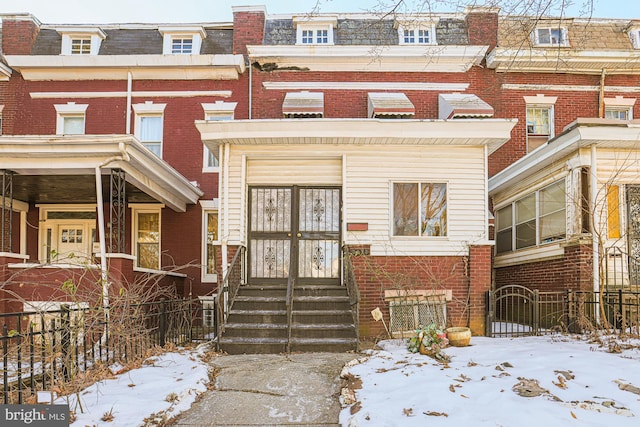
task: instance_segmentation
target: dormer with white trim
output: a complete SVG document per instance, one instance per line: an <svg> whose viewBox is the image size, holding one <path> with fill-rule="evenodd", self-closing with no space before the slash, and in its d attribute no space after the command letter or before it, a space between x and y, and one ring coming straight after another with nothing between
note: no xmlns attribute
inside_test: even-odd
<svg viewBox="0 0 640 427"><path fill-rule="evenodd" d="M640 21L635 20L630 22L625 31L626 31L630 39L632 45L634 49L640 49Z"/></svg>
<svg viewBox="0 0 640 427"><path fill-rule="evenodd" d="M55 30L62 36L61 49L61 55L98 55L101 43L106 37L106 33L99 28L79 27L62 27Z"/></svg>
<svg viewBox="0 0 640 427"><path fill-rule="evenodd" d="M293 16L294 27L296 30L296 45L334 45L334 30L337 25L337 16L328 16L324 15L315 17L311 16Z"/></svg>
<svg viewBox="0 0 640 427"><path fill-rule="evenodd" d="M438 23L438 17L432 17L424 18L417 17L413 18L396 19L393 26L398 30L399 45L437 45L436 34L436 27Z"/></svg>
<svg viewBox="0 0 640 427"><path fill-rule="evenodd" d="M187 54L194 55L200 54L203 39L207 36L204 28L197 26L191 27L161 27L157 30L163 35L163 55Z"/></svg>

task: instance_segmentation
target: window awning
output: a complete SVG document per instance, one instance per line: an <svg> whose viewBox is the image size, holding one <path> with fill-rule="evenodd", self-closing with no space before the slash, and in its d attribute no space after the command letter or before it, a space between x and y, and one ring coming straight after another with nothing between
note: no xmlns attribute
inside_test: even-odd
<svg viewBox="0 0 640 427"><path fill-rule="evenodd" d="M383 115L415 115L415 107L404 93L372 92L368 94L368 117L371 118Z"/></svg>
<svg viewBox="0 0 640 427"><path fill-rule="evenodd" d="M297 114L298 115L323 115L324 111L324 94L321 92L308 92L305 91L301 92L291 92L286 94L282 107L283 115Z"/></svg>
<svg viewBox="0 0 640 427"><path fill-rule="evenodd" d="M494 114L494 108L474 94L463 94L456 93L452 94L439 94L439 119L447 119L467 117L492 117Z"/></svg>

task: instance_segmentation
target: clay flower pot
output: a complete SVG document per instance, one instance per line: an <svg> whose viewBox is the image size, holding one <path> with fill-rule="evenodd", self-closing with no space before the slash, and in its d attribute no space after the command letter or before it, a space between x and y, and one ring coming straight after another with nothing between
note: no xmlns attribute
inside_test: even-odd
<svg viewBox="0 0 640 427"><path fill-rule="evenodd" d="M453 327L446 329L447 336L450 345L457 347L461 347L468 346L470 342L471 338L471 332L469 328L465 327Z"/></svg>

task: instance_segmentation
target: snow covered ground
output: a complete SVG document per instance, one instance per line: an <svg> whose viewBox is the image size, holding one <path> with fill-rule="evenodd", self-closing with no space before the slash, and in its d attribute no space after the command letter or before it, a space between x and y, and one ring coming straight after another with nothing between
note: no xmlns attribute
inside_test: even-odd
<svg viewBox="0 0 640 427"><path fill-rule="evenodd" d="M459 348L449 347L443 351L452 358L447 366L427 356L408 352L402 340L391 340L378 343L382 350L373 350L358 363L344 369L342 374L351 377L357 403L344 408L340 415L341 425L350 427L379 426L540 426L544 427L567 426L640 426L640 370L640 342L612 340L603 344L585 338L554 335L541 337L499 338L472 337L471 346Z"/></svg>
<svg viewBox="0 0 640 427"><path fill-rule="evenodd" d="M79 393L82 410L77 403L77 396L61 397L56 400L56 404L69 403L70 409L75 412L76 419L71 426L118 426L163 425L161 420L172 418L189 408L199 393L206 391L206 385L209 381L209 365L200 359L203 349L185 350L167 353L147 359L141 368L129 370L119 374L113 379L107 379L96 383ZM112 365L111 370L117 372L121 367Z"/></svg>
<svg viewBox="0 0 640 427"><path fill-rule="evenodd" d="M373 350L343 370L343 375L351 377L357 403L344 408L339 416L343 427L386 426L515 426L519 427L592 426L640 426L640 377L640 341L589 342L586 337L554 336L507 339L473 337L470 347L444 349L452 361L446 366L424 355L409 353L403 340L392 340L379 343L382 350ZM75 404L75 395L70 398L71 407L76 409L77 420L71 426L122 426L157 425L189 408L198 394L204 392L209 381L209 365L199 357L205 352L201 349L171 352L150 358L141 368L124 372L111 379L100 381L80 393L84 414ZM56 403L67 402L62 396Z"/></svg>

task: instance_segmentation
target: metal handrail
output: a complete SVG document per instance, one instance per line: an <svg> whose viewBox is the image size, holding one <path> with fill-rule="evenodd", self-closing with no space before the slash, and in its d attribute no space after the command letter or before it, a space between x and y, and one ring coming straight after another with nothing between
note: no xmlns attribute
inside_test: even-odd
<svg viewBox="0 0 640 427"><path fill-rule="evenodd" d="M290 354L291 342L292 325L293 305L293 290L295 283L295 279L293 274L291 274L293 266L293 259L290 259L289 274L287 284L286 302L287 312L287 339L286 352Z"/></svg>
<svg viewBox="0 0 640 427"><path fill-rule="evenodd" d="M223 279L217 300L218 319L220 319L216 326L217 326L216 335L218 342L224 330L230 310L233 305L243 277L242 262L246 248L241 245L238 248ZM230 280L234 271L239 267L240 269L238 280L230 283Z"/></svg>

